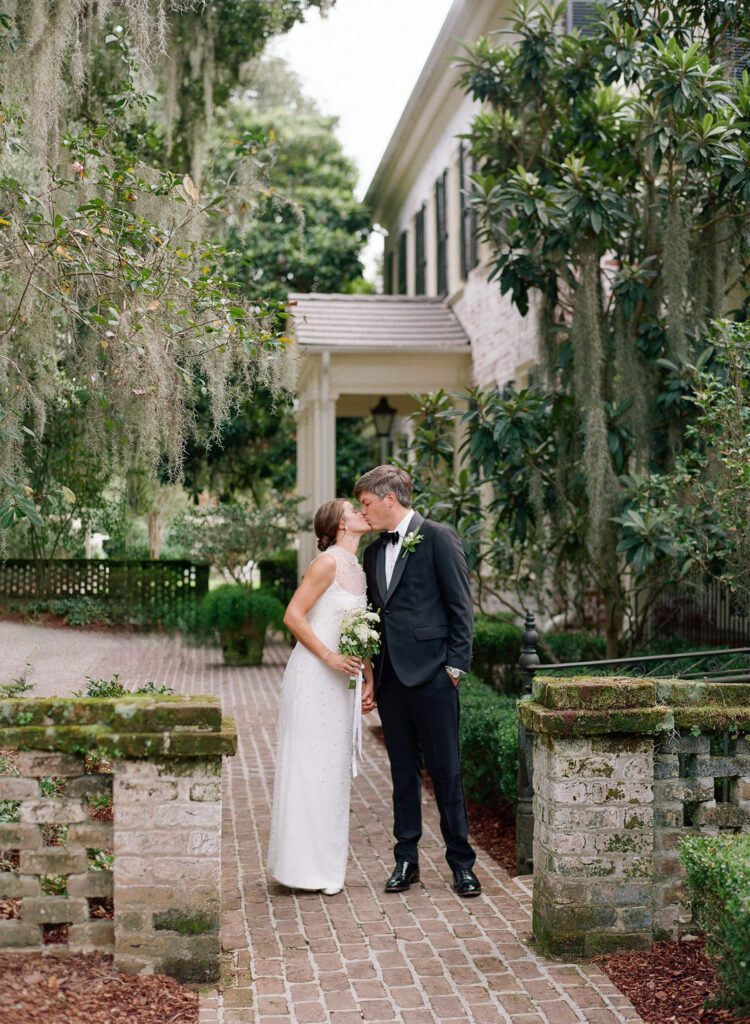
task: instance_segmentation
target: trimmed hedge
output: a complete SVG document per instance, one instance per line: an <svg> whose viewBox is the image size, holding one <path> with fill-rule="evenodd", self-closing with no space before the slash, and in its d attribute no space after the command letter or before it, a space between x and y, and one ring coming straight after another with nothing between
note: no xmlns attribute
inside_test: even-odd
<svg viewBox="0 0 750 1024"><path fill-rule="evenodd" d="M500 694L470 672L463 677L460 689L460 734L462 774L467 796L483 804L494 805L504 798L515 804L517 798L518 745L517 736L516 698Z"/></svg>
<svg viewBox="0 0 750 1024"><path fill-rule="evenodd" d="M475 619L472 670L483 682L506 694L521 694L522 678L519 666L522 630L508 618L477 615ZM606 656L606 640L594 634L566 632L540 633L539 654L541 661L575 662L601 659Z"/></svg>
<svg viewBox="0 0 750 1024"><path fill-rule="evenodd" d="M202 623L207 630L229 630L241 628L249 619L264 627L271 626L279 629L283 623L284 607L275 595L263 589L254 590L245 584L226 583L206 593L200 607Z"/></svg>
<svg viewBox="0 0 750 1024"><path fill-rule="evenodd" d="M604 637L595 634L559 631L540 634L540 656L543 661L547 655L545 649L550 652L553 660L564 662L575 662L602 659L606 657L606 641Z"/></svg>
<svg viewBox="0 0 750 1024"><path fill-rule="evenodd" d="M519 659L521 651L521 630L510 621L477 614L474 625L472 672L486 684L503 693L520 693L522 683L519 667Z"/></svg>
<svg viewBox="0 0 750 1024"><path fill-rule="evenodd" d="M691 891L694 921L707 933L706 950L714 960L721 988L716 1002L740 1016L750 1015L750 834L721 834L716 836L693 836L683 839L681 846L681 859L686 869L688 882Z"/></svg>

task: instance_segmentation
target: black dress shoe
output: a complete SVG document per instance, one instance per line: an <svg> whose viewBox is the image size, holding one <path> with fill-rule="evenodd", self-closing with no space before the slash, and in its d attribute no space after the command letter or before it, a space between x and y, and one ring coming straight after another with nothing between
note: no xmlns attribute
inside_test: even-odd
<svg viewBox="0 0 750 1024"><path fill-rule="evenodd" d="M482 891L481 884L475 874L469 869L458 869L453 872L454 878L454 889L457 894L462 897L474 897L480 895Z"/></svg>
<svg viewBox="0 0 750 1024"><path fill-rule="evenodd" d="M419 866L404 860L396 861L396 865L384 888L386 893L396 893L403 892L409 889L411 884L419 882Z"/></svg>

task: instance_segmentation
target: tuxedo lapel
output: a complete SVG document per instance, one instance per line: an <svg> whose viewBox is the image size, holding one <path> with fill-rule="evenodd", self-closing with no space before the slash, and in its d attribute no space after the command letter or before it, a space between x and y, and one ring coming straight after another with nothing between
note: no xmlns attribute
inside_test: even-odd
<svg viewBox="0 0 750 1024"><path fill-rule="evenodd" d="M385 544L378 541L375 557L375 569L376 583L380 594L381 602L381 606L385 604L387 592L385 569Z"/></svg>
<svg viewBox="0 0 750 1024"><path fill-rule="evenodd" d="M384 603L387 604L397 587L400 581L405 569L411 553L405 550L402 546L396 561L391 578L390 585L387 590ZM409 522L406 532L407 534L420 528L424 520L419 514L415 512ZM385 560L383 554L383 566Z"/></svg>

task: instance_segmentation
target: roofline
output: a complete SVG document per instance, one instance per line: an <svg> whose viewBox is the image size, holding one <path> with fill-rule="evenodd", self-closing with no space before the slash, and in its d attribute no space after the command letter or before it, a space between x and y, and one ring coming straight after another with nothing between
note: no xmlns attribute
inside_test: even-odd
<svg viewBox="0 0 750 1024"><path fill-rule="evenodd" d="M463 344L450 346L416 346L410 345L400 346L391 344L386 346L371 343L359 345L333 345L329 343L294 342L298 347L305 350L314 350L316 354L322 354L326 352L332 355L346 354L355 355L365 352L375 352L385 354L393 353L421 355L425 354L458 356L471 355L471 342L467 339Z"/></svg>
<svg viewBox="0 0 750 1024"><path fill-rule="evenodd" d="M413 165L413 156L421 143L423 133L414 131L421 116L430 105L443 113L450 108L452 113L464 98L456 87L458 72L446 66L448 59L456 54L464 39L475 39L487 32L498 14L499 0L455 0L449 12L409 98L367 190L365 202L371 209L375 222L382 213L389 184L393 177L404 178L403 174L397 175L398 165L405 166Z"/></svg>
<svg viewBox="0 0 750 1024"><path fill-rule="evenodd" d="M409 296L401 294L394 295L379 293L360 294L315 292L301 293L294 292L288 295L289 303L302 301L340 301L347 302L351 301L358 302L362 301L379 302L396 302L420 304L431 304L440 305L450 309L444 299L438 296Z"/></svg>

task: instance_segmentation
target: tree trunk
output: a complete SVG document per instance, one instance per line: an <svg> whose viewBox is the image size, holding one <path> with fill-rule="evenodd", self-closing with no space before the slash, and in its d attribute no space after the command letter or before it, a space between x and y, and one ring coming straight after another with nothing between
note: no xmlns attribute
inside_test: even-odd
<svg viewBox="0 0 750 1024"><path fill-rule="evenodd" d="M157 560L160 556L163 539L164 525L161 508L153 508L149 511L148 518L149 557L153 560Z"/></svg>

